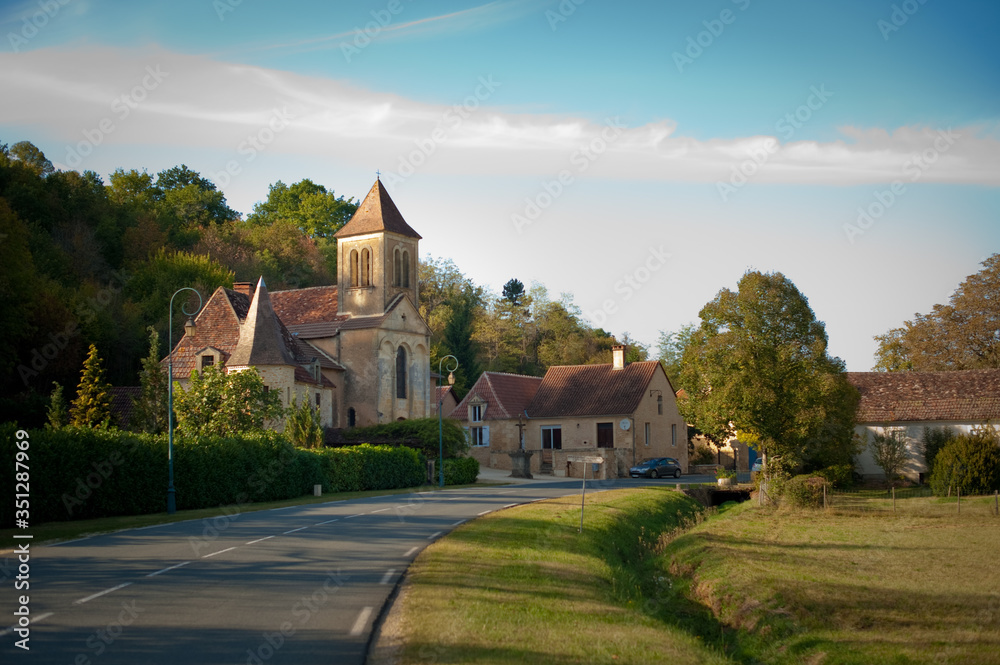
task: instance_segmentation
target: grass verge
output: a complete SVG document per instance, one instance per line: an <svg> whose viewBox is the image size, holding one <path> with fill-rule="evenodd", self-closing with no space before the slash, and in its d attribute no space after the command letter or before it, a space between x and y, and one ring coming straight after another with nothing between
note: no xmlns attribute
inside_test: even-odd
<svg viewBox="0 0 1000 665"><path fill-rule="evenodd" d="M463 526L427 548L412 566L399 601L398 630L405 643L399 655L402 663L568 664L573 663L731 663L721 649L708 646L681 625L665 623L654 616L660 605L672 604L683 619L710 632L715 623L709 611L670 592L669 581L645 574L655 563L651 549L660 533L673 530L694 516L699 506L691 499L666 487L602 492L588 495L583 533L579 533L580 499L571 496L494 513Z"/></svg>

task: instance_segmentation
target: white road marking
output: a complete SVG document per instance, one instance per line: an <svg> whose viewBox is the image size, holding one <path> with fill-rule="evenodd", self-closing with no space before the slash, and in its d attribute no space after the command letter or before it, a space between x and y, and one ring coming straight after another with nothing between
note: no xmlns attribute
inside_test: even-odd
<svg viewBox="0 0 1000 665"><path fill-rule="evenodd" d="M271 511L275 511L288 510L288 509L300 507L301 506L292 505L294 506L280 507L269 510Z"/></svg>
<svg viewBox="0 0 1000 665"><path fill-rule="evenodd" d="M186 562L179 563L157 571L146 575L146 577L153 577L161 574L178 568L187 565L191 563L191 561L184 561Z"/></svg>
<svg viewBox="0 0 1000 665"><path fill-rule="evenodd" d="M502 508L507 508L516 506L519 504L513 503L509 504L507 504Z"/></svg>
<svg viewBox="0 0 1000 665"><path fill-rule="evenodd" d="M113 592L132 584L132 582L126 582L116 586L91 595L87 597L74 601L74 604L82 604L102 596Z"/></svg>
<svg viewBox="0 0 1000 665"><path fill-rule="evenodd" d="M476 516L483 516L493 511L491 510L487 510L485 511L481 512Z"/></svg>
<svg viewBox="0 0 1000 665"><path fill-rule="evenodd" d="M385 573L380 582L381 586L382 585L388 584L391 579L395 574L396 570L394 569L390 569Z"/></svg>
<svg viewBox="0 0 1000 665"><path fill-rule="evenodd" d="M330 520L319 523L316 525L323 525L338 521L339 521L339 518L335 518Z"/></svg>
<svg viewBox="0 0 1000 665"><path fill-rule="evenodd" d="M360 513L358 514L356 514L345 517L344 519L349 519L365 515Z"/></svg>
<svg viewBox="0 0 1000 665"><path fill-rule="evenodd" d="M363 632L374 609L373 607L367 606L362 609L352 627L350 631L350 636L358 636Z"/></svg>
<svg viewBox="0 0 1000 665"><path fill-rule="evenodd" d="M453 527L456 526L460 525L468 521L463 519L452 524Z"/></svg>
<svg viewBox="0 0 1000 665"><path fill-rule="evenodd" d="M81 542L89 539L93 536L87 536L82 538L52 544L47 546L49 547L66 545Z"/></svg>
<svg viewBox="0 0 1000 665"><path fill-rule="evenodd" d="M428 539L433 539L442 534L443 533L442 531L438 531L428 536Z"/></svg>
<svg viewBox="0 0 1000 665"><path fill-rule="evenodd" d="M204 555L200 558L207 558L215 556L226 552L231 551L236 549L235 545L234 547L229 548L212 553L205 555Z"/></svg>
<svg viewBox="0 0 1000 665"><path fill-rule="evenodd" d="M374 514L384 512L390 510L390 508L382 508L384 509L374 510L369 513L370 514Z"/></svg>
<svg viewBox="0 0 1000 665"><path fill-rule="evenodd" d="M289 534L306 529L309 527L307 526L306 526L294 529L285 532L281 535L285 535Z"/></svg>
<svg viewBox="0 0 1000 665"><path fill-rule="evenodd" d="M50 617L55 613L52 612L47 612L36 617L30 618L30 625L33 625L38 622ZM12 625L7 628L1 631L0 632L0 637L2 637L12 633L20 626L17 625Z"/></svg>
<svg viewBox="0 0 1000 665"><path fill-rule="evenodd" d="M274 538L276 536L273 535L264 537L245 543L245 545L250 545L258 543L268 539Z"/></svg>
<svg viewBox="0 0 1000 665"><path fill-rule="evenodd" d="M419 550L419 547L414 546L416 547L413 547L404 554L404 558L408 558Z"/></svg>

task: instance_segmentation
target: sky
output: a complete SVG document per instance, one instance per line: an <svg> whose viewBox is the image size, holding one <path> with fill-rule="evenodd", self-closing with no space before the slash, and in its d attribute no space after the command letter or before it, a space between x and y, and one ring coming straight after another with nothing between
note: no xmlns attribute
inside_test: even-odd
<svg viewBox="0 0 1000 665"><path fill-rule="evenodd" d="M176 0L169 3L81 0L0 1L0 142L32 141L59 169L93 170L106 179L117 168L159 171L183 163L217 183L232 207L245 215L267 196L269 184L310 179L345 197L361 200L379 176L409 224L422 235L420 254L452 260L469 279L497 291L511 278L546 286L552 299L569 293L589 323L654 347L660 333L697 321L700 309L749 270L782 273L796 284L828 331L831 352L855 372L872 368L876 336L947 300L959 283L1000 247L1000 2L945 0L721 0L641 2L594 0L267 2L263 0Z"/></svg>

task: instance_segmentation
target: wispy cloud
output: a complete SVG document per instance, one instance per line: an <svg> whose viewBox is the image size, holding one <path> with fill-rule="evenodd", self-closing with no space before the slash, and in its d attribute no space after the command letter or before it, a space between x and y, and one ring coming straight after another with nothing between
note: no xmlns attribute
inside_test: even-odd
<svg viewBox="0 0 1000 665"><path fill-rule="evenodd" d="M429 104L390 94L372 92L341 82L158 50L137 52L95 48L67 50L42 49L20 54L0 54L0 88L18 103L0 105L0 125L32 128L50 141L64 142L68 149L106 118L116 126L101 139L108 145L189 146L231 153L249 134L264 126L277 108L286 109L294 120L268 150L303 155L335 155L346 163L378 163L391 170L399 159L436 130L448 130L424 168L436 172L551 176L576 153L599 146L604 121L564 116L509 112L497 104L502 101L502 85L486 105L464 115L460 123L446 123L451 106ZM906 177L908 168L924 182L1000 185L1000 144L996 126L941 128L914 126L889 129L841 127L841 138L828 142L802 141L783 143L754 176L754 183L800 183L838 185L887 182ZM625 129L588 171L586 177L713 182L727 179L735 165L776 136L757 136L702 140L683 135L683 128L665 119ZM162 70L164 79L123 117L120 100L141 86L150 66ZM942 131L956 137L942 150ZM914 170L914 160L934 161ZM63 162L61 154L48 155L55 162ZM478 81L469 80L469 94ZM33 136L4 137L9 141Z"/></svg>

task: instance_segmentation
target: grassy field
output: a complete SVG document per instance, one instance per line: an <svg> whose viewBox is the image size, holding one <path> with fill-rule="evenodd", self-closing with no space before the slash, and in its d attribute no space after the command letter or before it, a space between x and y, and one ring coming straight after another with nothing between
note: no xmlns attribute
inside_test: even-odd
<svg viewBox="0 0 1000 665"><path fill-rule="evenodd" d="M927 515L912 504L904 515L768 510L745 503L678 530L690 517L691 503L674 491L650 488L589 495L585 533L578 535L579 503L570 498L503 511L465 525L427 549L414 564L389 623L403 647L397 655L400 663L743 663L876 665L880 663L1000 664L1000 518L991 515L983 500L980 509L940 517L928 498Z"/></svg>

